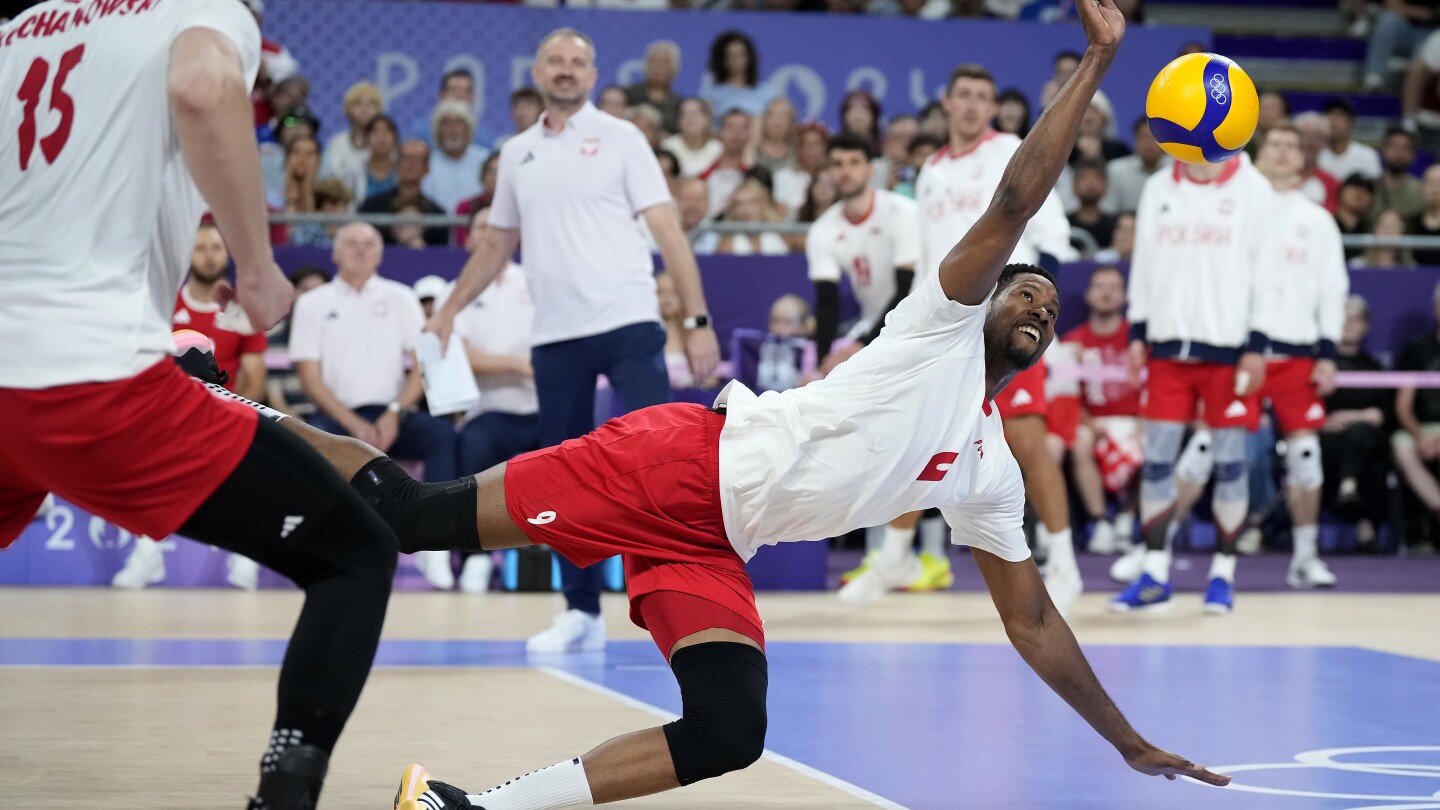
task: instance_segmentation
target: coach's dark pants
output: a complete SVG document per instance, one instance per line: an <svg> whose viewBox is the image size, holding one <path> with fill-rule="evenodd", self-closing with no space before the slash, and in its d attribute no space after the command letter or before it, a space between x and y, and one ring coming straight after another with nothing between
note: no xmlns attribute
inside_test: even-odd
<svg viewBox="0 0 1440 810"><path fill-rule="evenodd" d="M433 416L425 412L401 414L398 436L386 454L393 458L408 461L420 461L424 463L423 479L432 482L450 481L458 477L457 456L458 440L454 426L449 420ZM336 435L347 435L347 430L325 414L317 412L309 421L313 426ZM356 414L368 421L375 421L386 411L386 405L365 405L354 409Z"/></svg>
<svg viewBox="0 0 1440 810"><path fill-rule="evenodd" d="M536 346L531 352L539 403L539 441L544 448L584 435L594 429L596 377L606 375L627 411L670 402L670 388L664 358L665 330L656 321L628 325L602 334ZM598 614L603 573L600 564L581 570L560 556L559 565L567 608Z"/></svg>

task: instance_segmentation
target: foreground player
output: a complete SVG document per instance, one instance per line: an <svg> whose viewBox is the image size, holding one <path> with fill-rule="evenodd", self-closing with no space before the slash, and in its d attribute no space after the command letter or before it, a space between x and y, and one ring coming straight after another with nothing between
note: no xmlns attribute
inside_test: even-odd
<svg viewBox="0 0 1440 810"><path fill-rule="evenodd" d="M396 557L396 537L319 455L290 433L196 387L170 362L170 317L206 200L229 241L236 264L238 297L255 327L268 328L288 310L294 291L271 257L249 93L260 62L260 35L250 11L234 0L190 0L166 3L86 4L47 2L1 27L0 103L0 308L0 475L0 549L14 542L49 490L136 534L163 537L175 532L243 554L295 580L308 594L280 672L277 716L251 810L314 808L332 749L365 684L385 614ZM140 795L119 803L143 807Z"/></svg>
<svg viewBox="0 0 1440 810"><path fill-rule="evenodd" d="M1028 219L1046 199L1124 31L1124 20L1111 0L1081 3L1079 15L1091 44L1080 67L1014 157L989 208L942 263L891 315L881 336L823 380L802 388L756 396L734 383L719 398L717 411L687 404L657 406L613 420L592 433L450 484L418 484L390 461L353 440L324 436L289 419L296 431L321 442L332 462L403 531L404 548L500 548L545 543L582 566L622 553L627 567L632 619L650 631L680 683L684 715L674 723L615 738L582 755L518 778L474 798L409 766L395 801L405 810L476 807L499 810L581 807L655 793L746 767L764 751L767 678L763 631L744 564L759 545L829 536L937 505L962 541L970 545L1013 644L1035 671L1138 770L1151 775L1187 775L1221 786L1229 780L1146 743L1105 694L1048 595L1024 544L1022 480L990 400L1018 371L1034 364L1052 339L1059 294L1041 268L1006 264Z"/></svg>

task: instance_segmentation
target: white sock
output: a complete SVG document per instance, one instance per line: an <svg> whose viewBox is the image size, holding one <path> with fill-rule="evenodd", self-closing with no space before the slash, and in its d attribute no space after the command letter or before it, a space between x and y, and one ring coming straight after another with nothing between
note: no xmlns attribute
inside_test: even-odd
<svg viewBox="0 0 1440 810"><path fill-rule="evenodd" d="M1236 556L1216 553L1213 557L1208 579L1220 578L1233 583L1236 565Z"/></svg>
<svg viewBox="0 0 1440 810"><path fill-rule="evenodd" d="M1318 525L1310 525L1306 526L1295 526L1292 530L1293 556L1296 561L1314 558L1318 556Z"/></svg>
<svg viewBox="0 0 1440 810"><path fill-rule="evenodd" d="M1149 575L1159 583L1165 584L1169 581L1171 565L1171 552L1167 550L1155 551L1147 550L1144 555L1143 566L1143 572Z"/></svg>
<svg viewBox="0 0 1440 810"><path fill-rule="evenodd" d="M467 796L471 803L489 810L558 810L562 808L592 807L593 800L581 760L577 757L521 776L479 795L471 794Z"/></svg>
<svg viewBox="0 0 1440 810"><path fill-rule="evenodd" d="M1047 567L1055 567L1051 570L1063 570L1072 571L1077 569L1077 564L1075 559L1071 528L1067 528L1052 534L1041 524L1037 529L1037 537L1044 546L1047 552Z"/></svg>
<svg viewBox="0 0 1440 810"><path fill-rule="evenodd" d="M1134 536L1135 520L1135 516L1133 512L1126 511L1118 513L1113 520L1113 524L1116 535L1125 542L1131 542Z"/></svg>
<svg viewBox="0 0 1440 810"><path fill-rule="evenodd" d="M884 529L884 536L880 553L881 560L888 566L900 566L913 552L913 547L916 531L914 527L903 529L888 525Z"/></svg>
<svg viewBox="0 0 1440 810"><path fill-rule="evenodd" d="M866 528L865 539L865 550L867 554L873 553L877 553L883 548L884 530L888 527L882 526L878 526Z"/></svg>
<svg viewBox="0 0 1440 810"><path fill-rule="evenodd" d="M933 518L920 521L918 531L922 551L940 559L945 559L948 555L948 527L943 519Z"/></svg>

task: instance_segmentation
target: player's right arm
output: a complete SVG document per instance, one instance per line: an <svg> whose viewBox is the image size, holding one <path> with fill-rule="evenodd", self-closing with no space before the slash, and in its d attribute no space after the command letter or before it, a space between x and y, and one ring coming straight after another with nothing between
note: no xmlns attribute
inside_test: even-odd
<svg viewBox="0 0 1440 810"><path fill-rule="evenodd" d="M948 298L969 306L981 304L991 294L1002 270L1024 231L1027 221L1038 212L1055 185L1077 137L1079 124L1113 59L1124 34L1125 21L1112 0L1077 0L1077 13L1087 36L1088 46L1075 73L1056 96L1011 159L987 210L940 264L940 282Z"/></svg>
<svg viewBox="0 0 1440 810"><path fill-rule="evenodd" d="M971 552L982 574L1013 646L1045 683L1116 749L1133 769L1148 775L1162 775L1172 780L1181 774L1217 786L1227 785L1231 779L1157 747L1145 740L1128 722L1100 684L1068 626L1050 600L1034 562L1028 558L1014 563L974 546Z"/></svg>
<svg viewBox="0 0 1440 810"><path fill-rule="evenodd" d="M185 162L224 236L236 266L238 300L256 329L263 331L277 323L291 308L295 290L275 263L269 241L268 220L248 84L240 54L229 37L212 28L194 27L181 32L171 44L168 71L168 94Z"/></svg>

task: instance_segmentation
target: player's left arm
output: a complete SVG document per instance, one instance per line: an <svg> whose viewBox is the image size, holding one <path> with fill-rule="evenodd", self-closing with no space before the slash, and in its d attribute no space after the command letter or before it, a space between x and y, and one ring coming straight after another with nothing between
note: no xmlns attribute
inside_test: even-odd
<svg viewBox="0 0 1440 810"><path fill-rule="evenodd" d="M1132 727L1098 681L1067 624L1052 603L1032 559L1011 563L987 551L972 547L973 556L983 576L1011 643L1042 680L1118 751L1132 768L1147 775L1163 775L1172 780L1181 774L1219 787L1231 780L1150 744Z"/></svg>
<svg viewBox="0 0 1440 810"><path fill-rule="evenodd" d="M1332 218L1326 217L1324 221L1325 231L1317 241L1320 265L1319 280L1320 286L1317 317L1320 337L1317 360L1313 378L1319 397L1328 397L1335 389L1337 345L1343 327L1345 301L1349 294L1349 281L1341 235Z"/></svg>
<svg viewBox="0 0 1440 810"><path fill-rule="evenodd" d="M263 401L265 397L267 371L263 353L257 352L249 352L240 355L239 364L235 388L235 393L240 396L258 402Z"/></svg>

